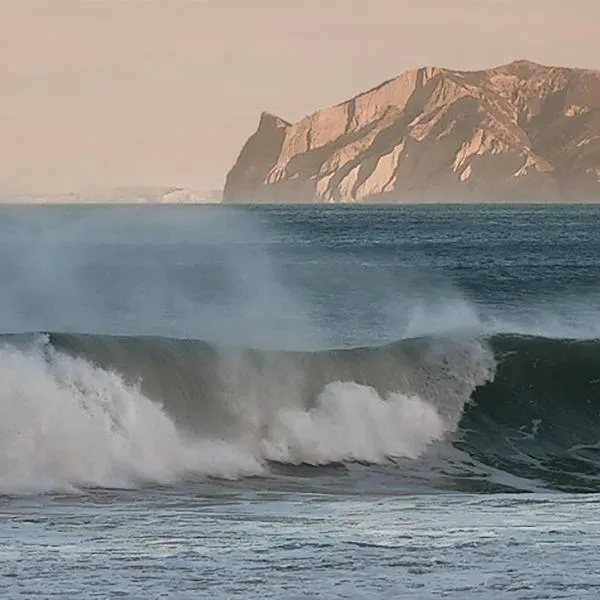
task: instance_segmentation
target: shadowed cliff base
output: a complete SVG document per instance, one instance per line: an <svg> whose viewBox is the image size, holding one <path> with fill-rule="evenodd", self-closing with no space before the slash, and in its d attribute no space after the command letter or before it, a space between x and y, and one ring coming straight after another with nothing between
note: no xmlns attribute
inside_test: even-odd
<svg viewBox="0 0 600 600"><path fill-rule="evenodd" d="M318 111L293 124L263 112L256 132L250 137L227 176L223 199L225 203L410 203L471 202L600 202L600 71L545 66L523 60L487 70L468 72L430 67L410 71L338 105Z"/></svg>

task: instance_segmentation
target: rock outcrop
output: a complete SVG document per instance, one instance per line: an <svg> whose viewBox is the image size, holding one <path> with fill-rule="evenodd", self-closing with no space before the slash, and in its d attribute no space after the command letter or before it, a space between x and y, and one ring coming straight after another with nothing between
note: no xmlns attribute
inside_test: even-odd
<svg viewBox="0 0 600 600"><path fill-rule="evenodd" d="M600 72L544 66L526 61L520 61L484 71L467 72L427 67L405 73L339 105L316 112L293 124L263 112L257 131L248 140L227 177L223 200L227 203L362 202L600 201Z"/></svg>

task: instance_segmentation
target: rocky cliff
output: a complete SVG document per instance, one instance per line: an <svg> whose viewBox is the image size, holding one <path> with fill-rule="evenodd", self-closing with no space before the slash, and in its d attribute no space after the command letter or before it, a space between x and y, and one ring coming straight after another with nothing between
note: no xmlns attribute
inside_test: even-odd
<svg viewBox="0 0 600 600"><path fill-rule="evenodd" d="M250 137L228 175L224 192L224 203L353 202L530 201L600 201L600 72L544 66L526 61L520 61L484 71L467 72L427 67L405 73L334 107L321 110L293 124L263 112L257 131Z"/></svg>

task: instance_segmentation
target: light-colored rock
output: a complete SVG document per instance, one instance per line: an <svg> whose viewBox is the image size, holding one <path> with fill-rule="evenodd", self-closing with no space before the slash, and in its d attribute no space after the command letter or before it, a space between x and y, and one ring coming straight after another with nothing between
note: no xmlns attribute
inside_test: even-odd
<svg viewBox="0 0 600 600"><path fill-rule="evenodd" d="M472 169L471 165L468 165L461 173L459 178L461 182L465 182L470 177L472 173Z"/></svg>
<svg viewBox="0 0 600 600"><path fill-rule="evenodd" d="M319 111L293 124L263 112L256 133L249 139L227 177L223 202L243 203L264 202L382 202L600 200L597 171L600 167L600 72L542 66L528 61L518 61L485 71L465 72L429 67L410 71L336 106Z"/></svg>

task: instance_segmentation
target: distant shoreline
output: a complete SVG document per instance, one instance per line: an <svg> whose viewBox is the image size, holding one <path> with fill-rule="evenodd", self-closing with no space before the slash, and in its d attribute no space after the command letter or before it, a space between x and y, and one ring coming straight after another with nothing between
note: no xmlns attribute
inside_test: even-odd
<svg viewBox="0 0 600 600"><path fill-rule="evenodd" d="M320 202L308 203L295 202L291 203L246 203L194 202L174 203L146 202L0 202L0 207L128 207L190 207L231 208L292 207L305 208L309 207L326 209L343 208L406 207L424 206L428 207L441 206L467 207L478 206L510 206L515 207L524 206L591 206L600 205L600 199L596 200L567 202L563 201L533 201L453 202L391 202L387 203L377 202L363 202L351 203L347 202L333 203L324 203Z"/></svg>

